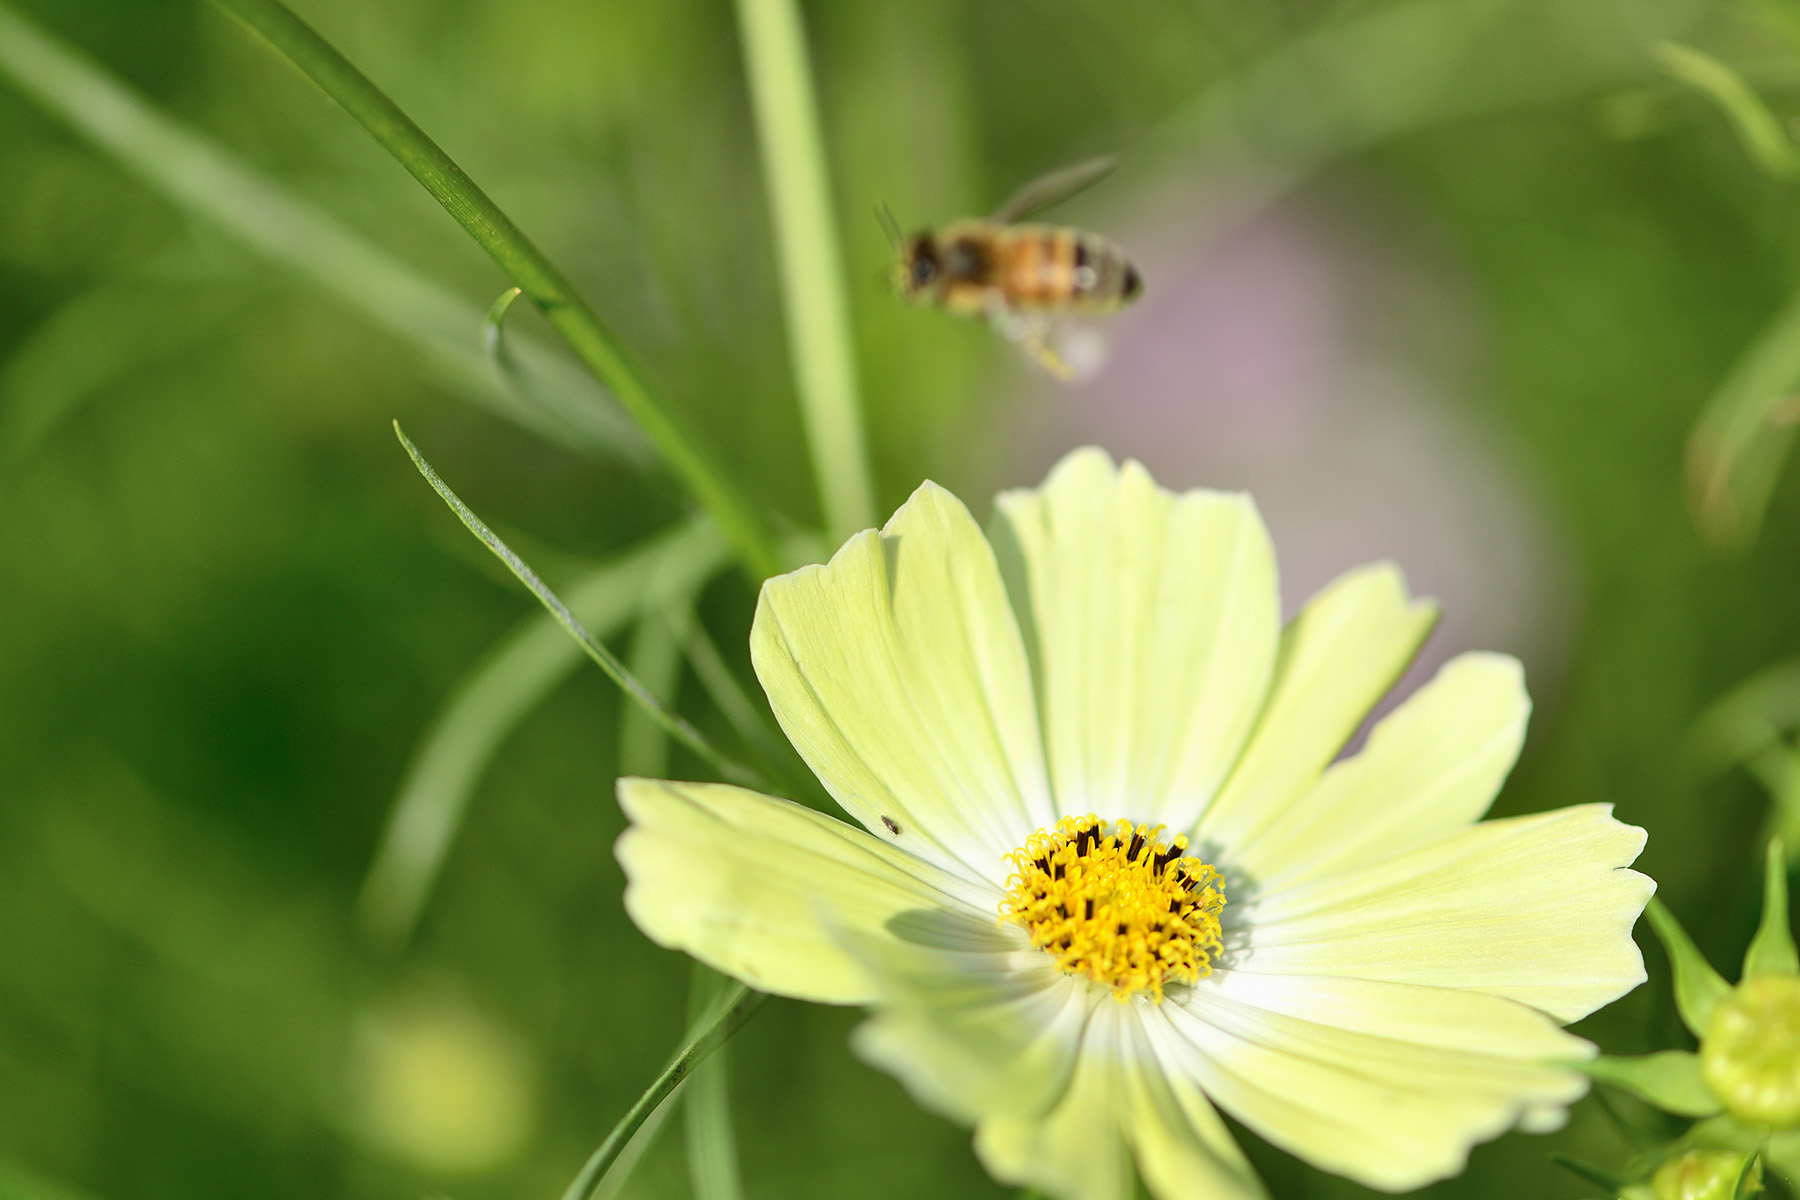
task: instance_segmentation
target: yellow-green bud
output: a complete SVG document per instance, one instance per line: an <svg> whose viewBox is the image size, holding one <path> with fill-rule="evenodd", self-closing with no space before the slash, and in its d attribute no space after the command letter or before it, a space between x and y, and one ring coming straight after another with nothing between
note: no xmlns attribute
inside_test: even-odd
<svg viewBox="0 0 1800 1200"><path fill-rule="evenodd" d="M1702 1076L1707 1086L1734 1117L1747 1124L1784 1128L1800 1125L1800 975L1766 974L1747 979L1715 1005L1700 1051Z"/></svg>
<svg viewBox="0 0 1800 1200"><path fill-rule="evenodd" d="M1736 1200L1735 1189L1747 1156L1735 1151L1691 1150L1664 1163L1652 1178L1652 1190L1655 1200ZM1752 1197L1762 1193L1760 1162L1752 1171L1744 1196Z"/></svg>

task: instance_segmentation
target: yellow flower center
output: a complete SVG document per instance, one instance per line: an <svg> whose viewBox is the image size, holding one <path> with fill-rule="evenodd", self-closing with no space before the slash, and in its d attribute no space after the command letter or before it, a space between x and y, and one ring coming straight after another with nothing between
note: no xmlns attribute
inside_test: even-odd
<svg viewBox="0 0 1800 1200"><path fill-rule="evenodd" d="M1053 829L1038 830L1010 857L1016 868L1001 906L1001 918L1025 927L1034 945L1048 952L1061 970L1108 986L1119 1001L1145 991L1160 1004L1166 982L1193 983L1211 971L1213 959L1222 949L1219 915L1225 901L1218 873L1212 866L1184 855L1188 842L1184 834L1165 843L1161 826L1134 825L1123 820L1108 824L1093 815L1063 818Z"/></svg>
<svg viewBox="0 0 1800 1200"><path fill-rule="evenodd" d="M1716 1004L1700 1049L1702 1073L1707 1085L1732 1114L1748 1124L1787 1128L1800 1125L1800 977L1786 974L1764 974L1746 980Z"/></svg>

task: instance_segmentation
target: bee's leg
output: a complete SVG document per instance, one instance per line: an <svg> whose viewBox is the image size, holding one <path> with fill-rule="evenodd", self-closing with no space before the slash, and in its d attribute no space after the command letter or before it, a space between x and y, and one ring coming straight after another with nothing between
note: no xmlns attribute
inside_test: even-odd
<svg viewBox="0 0 1800 1200"><path fill-rule="evenodd" d="M988 311L987 318L990 325L997 333L1028 351L1043 368L1060 380L1066 382L1074 378L1074 369L1057 354L1047 342L1048 322L1041 316L1025 314L1006 306L997 306Z"/></svg>

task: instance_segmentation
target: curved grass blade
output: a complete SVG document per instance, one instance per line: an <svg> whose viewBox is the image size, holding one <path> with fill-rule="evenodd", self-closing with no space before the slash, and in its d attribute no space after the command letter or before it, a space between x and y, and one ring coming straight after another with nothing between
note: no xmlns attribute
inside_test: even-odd
<svg viewBox="0 0 1800 1200"><path fill-rule="evenodd" d="M766 791L771 789L755 772L723 756L689 723L673 712L628 671L615 655L586 629L558 596L454 493L429 464L395 421L395 434L421 474L470 531L476 535L540 601L589 656L629 697L642 706L662 729L721 773L726 779Z"/></svg>
<svg viewBox="0 0 1800 1200"><path fill-rule="evenodd" d="M1796 292L1746 349L1709 398L1688 438L1684 461L1690 511L1702 537L1715 548L1728 551L1744 549L1755 539L1760 523L1795 436L1796 426L1784 417L1796 388L1800 388L1800 292Z"/></svg>
<svg viewBox="0 0 1800 1200"><path fill-rule="evenodd" d="M657 616L652 605L642 603L629 654L628 668L648 689L671 705L678 703L678 690L682 675L683 656L680 641L671 625ZM662 777L668 775L669 745L667 733L648 718L641 706L625 706L620 715L618 742L619 774ZM683 603L685 597L670 602Z"/></svg>
<svg viewBox="0 0 1800 1200"><path fill-rule="evenodd" d="M143 371L189 351L210 337L255 294L256 285L241 279L222 279L212 286L172 286L162 281L136 277L109 281L76 296L49 316L9 355L0 370L0 465L14 465L28 456L87 401Z"/></svg>
<svg viewBox="0 0 1800 1200"><path fill-rule="evenodd" d="M536 614L498 644L457 688L423 736L395 800L357 904L357 924L373 944L392 952L407 943L434 885L480 777L509 733L581 663L581 650L550 613ZM675 587L696 588L723 565L727 553L715 530L705 521L692 521L576 579L566 592L569 608L597 638L612 636L641 606L642 580L652 571Z"/></svg>
<svg viewBox="0 0 1800 1200"><path fill-rule="evenodd" d="M1741 763L1770 792L1771 804L1766 833L1783 841L1791 858L1800 852L1800 745L1795 744L1796 731L1800 729L1800 661L1789 661L1764 670L1743 683L1709 707L1696 724L1687 752L1699 772L1711 775Z"/></svg>
<svg viewBox="0 0 1800 1200"><path fill-rule="evenodd" d="M697 1066L684 1091L683 1101L688 1169L694 1200L745 1200L731 1118L728 1075L729 1047L721 1045L706 1062ZM693 965L690 986L690 1019L698 1020L732 980L696 961Z"/></svg>
<svg viewBox="0 0 1800 1200"><path fill-rule="evenodd" d="M1608 1195L1617 1196L1625 1186L1626 1181L1598 1168L1561 1154L1552 1154L1550 1161L1577 1176L1606 1190Z"/></svg>
<svg viewBox="0 0 1800 1200"><path fill-rule="evenodd" d="M466 173L374 84L279 0L213 0L215 5L243 22L310 78L400 162L504 270L551 322L580 360L606 385L648 434L675 475L712 516L756 580L778 573L782 565L761 516L679 417L640 364L567 279Z"/></svg>
<svg viewBox="0 0 1800 1200"><path fill-rule="evenodd" d="M648 466L655 458L644 434L590 376L544 343L516 338L515 353L526 370L547 383L540 396L528 403L502 386L469 338L482 319L479 310L155 108L91 62L60 44L0 4L0 72L19 90L189 214L213 226L253 252L303 277L393 336L413 345L440 380L469 400L546 437L584 453Z"/></svg>
<svg viewBox="0 0 1800 1200"><path fill-rule="evenodd" d="M522 293L522 289L514 286L501 293L488 311L483 328L483 346L490 360L497 368L510 377L517 369L506 344L503 327L505 317L510 308Z"/></svg>
<svg viewBox="0 0 1800 1200"><path fill-rule="evenodd" d="M562 1195L562 1200L589 1200L598 1194L608 1172L635 1133L706 1058L740 1028L767 997L733 980L722 989L665 1068L609 1133Z"/></svg>
<svg viewBox="0 0 1800 1200"><path fill-rule="evenodd" d="M1655 47L1656 56L1667 73L1711 100L1729 120L1747 156L1766 173L1787 180L1800 173L1800 154L1776 117L1747 82L1726 63L1695 49L1675 42L1663 42Z"/></svg>
<svg viewBox="0 0 1800 1200"><path fill-rule="evenodd" d="M1556 0L1398 0L1375 6L1350 8L1291 38L1214 81L1134 150L1133 163L1161 160L1171 169L1227 180L1206 223L1215 227L1260 210L1323 166L1408 133L1485 114L1583 99L1607 88L1645 80L1652 69L1643 50L1647 41L1681 37L1709 8L1698 0L1638 0L1623 8Z"/></svg>
<svg viewBox="0 0 1800 1200"><path fill-rule="evenodd" d="M774 775L775 781L787 787L786 795L795 799L810 795L813 806L829 813L836 805L786 739L771 728L691 609L671 611L665 619L681 632L683 651L708 697L738 735Z"/></svg>

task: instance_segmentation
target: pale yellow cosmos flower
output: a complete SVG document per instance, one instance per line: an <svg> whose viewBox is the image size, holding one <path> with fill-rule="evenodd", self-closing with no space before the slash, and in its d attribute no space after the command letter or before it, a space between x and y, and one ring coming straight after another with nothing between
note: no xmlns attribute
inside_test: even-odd
<svg viewBox="0 0 1800 1200"><path fill-rule="evenodd" d="M1629 868L1645 838L1600 805L1480 822L1518 753L1529 708L1518 663L1502 655L1463 654L1376 726L1357 755L1333 761L1412 658L1436 616L1387 565L1354 570L1281 627L1273 548L1251 500L1241 495L1160 490L1142 467L1085 449L1066 457L1040 489L1002 494L986 537L959 500L929 482L880 530L854 536L829 563L767 581L751 633L754 665L784 731L855 825L737 787L626 779L618 791L633 824L619 844L630 914L648 935L766 992L874 1010L853 1041L859 1054L897 1075L924 1105L974 1125L977 1154L995 1177L1073 1200L1124 1200L1135 1168L1159 1200L1231 1200L1265 1193L1213 1106L1305 1161L1384 1190L1406 1190L1460 1171L1471 1145L1515 1127L1553 1128L1586 1085L1573 1066L1594 1048L1560 1029L1644 980L1631 930L1655 885Z"/></svg>

